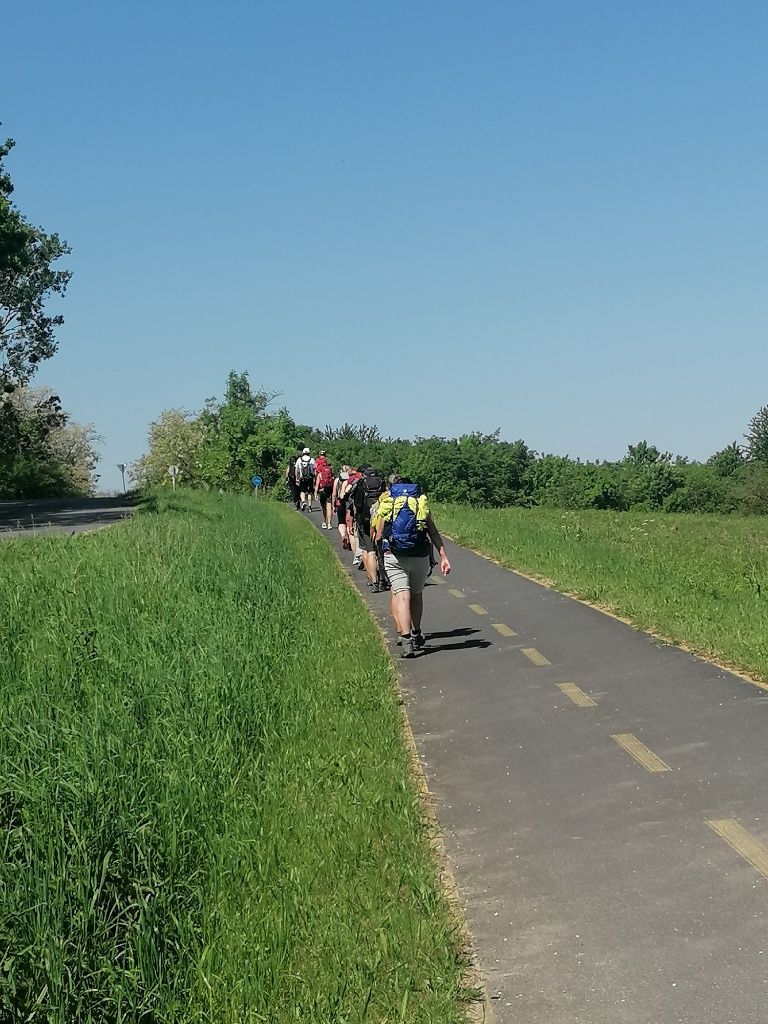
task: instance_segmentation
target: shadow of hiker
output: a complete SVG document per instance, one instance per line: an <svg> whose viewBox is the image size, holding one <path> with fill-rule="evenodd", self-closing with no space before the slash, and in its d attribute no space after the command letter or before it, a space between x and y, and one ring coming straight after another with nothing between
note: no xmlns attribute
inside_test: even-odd
<svg viewBox="0 0 768 1024"><path fill-rule="evenodd" d="M426 632L426 636L427 640L468 636L479 633L481 631L476 628L466 627L456 628L456 629L443 632Z"/></svg>
<svg viewBox="0 0 768 1024"><path fill-rule="evenodd" d="M493 646L492 641L481 639L469 639L460 643L452 644L443 644L435 646L424 646L416 657L422 657L431 654L443 652L458 651L474 649L484 649Z"/></svg>

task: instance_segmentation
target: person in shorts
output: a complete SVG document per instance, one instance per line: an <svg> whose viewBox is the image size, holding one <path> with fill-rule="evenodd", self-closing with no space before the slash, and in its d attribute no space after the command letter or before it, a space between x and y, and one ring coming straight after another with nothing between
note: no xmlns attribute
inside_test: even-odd
<svg viewBox="0 0 768 1024"><path fill-rule="evenodd" d="M332 495L331 501L337 517L338 530L344 550L348 550L352 547L348 536L346 498L341 498L341 492L349 477L349 466L342 465L338 475L335 480Z"/></svg>
<svg viewBox="0 0 768 1024"><path fill-rule="evenodd" d="M312 511L312 502L315 486L316 464L314 458L312 458L308 447L304 447L303 452L296 462L295 469L296 481L299 486L301 510Z"/></svg>
<svg viewBox="0 0 768 1024"><path fill-rule="evenodd" d="M322 515L321 530L332 530L333 503L332 499L335 480L333 468L327 460L325 451L321 451L316 461L315 472L315 499L319 499Z"/></svg>
<svg viewBox="0 0 768 1024"><path fill-rule="evenodd" d="M403 657L413 657L424 647L425 639L422 631L423 591L431 569L431 554L433 545L439 553L440 572L446 577L452 570L442 538L429 511L425 512L418 539L413 547L406 552L392 550L388 536L387 528L398 497L397 484L413 485L407 477L394 478L390 486L389 500L380 504L380 516L376 530L376 540L381 542L384 550L384 565L391 589L391 603L392 613L398 633ZM421 507L426 508L426 499Z"/></svg>
<svg viewBox="0 0 768 1024"><path fill-rule="evenodd" d="M341 489L340 494L345 506L345 517L347 528L347 535L353 555L352 567L360 569L365 568L358 538L358 529L356 520L354 504L352 500L352 492L358 480L362 479L362 473L353 467L349 467L347 479Z"/></svg>

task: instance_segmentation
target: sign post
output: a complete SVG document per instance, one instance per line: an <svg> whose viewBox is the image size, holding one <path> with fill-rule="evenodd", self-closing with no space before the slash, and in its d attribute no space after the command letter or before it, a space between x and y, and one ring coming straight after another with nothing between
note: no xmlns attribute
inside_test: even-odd
<svg viewBox="0 0 768 1024"><path fill-rule="evenodd" d="M258 475L254 475L251 479L253 490L254 497L258 497L260 488L263 482L262 476Z"/></svg>
<svg viewBox="0 0 768 1024"><path fill-rule="evenodd" d="M121 463L116 465L118 469L121 473L122 477L122 490L124 494L126 489L125 484L125 469L127 468L127 464Z"/></svg>
<svg viewBox="0 0 768 1024"><path fill-rule="evenodd" d="M174 492L176 488L176 480L178 475L180 471L178 466L172 465L168 467L168 474L171 476L173 487Z"/></svg>

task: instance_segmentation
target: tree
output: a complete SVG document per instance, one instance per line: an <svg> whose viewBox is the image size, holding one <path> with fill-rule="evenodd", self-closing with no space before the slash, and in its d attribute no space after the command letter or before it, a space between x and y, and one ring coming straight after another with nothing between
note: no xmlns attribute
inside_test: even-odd
<svg viewBox="0 0 768 1024"><path fill-rule="evenodd" d="M20 387L5 393L0 403L0 498L59 497L90 494L95 487L93 474L98 458L95 446L100 440L92 424L81 425L72 420L62 408L59 397L47 388Z"/></svg>
<svg viewBox="0 0 768 1024"><path fill-rule="evenodd" d="M254 391L251 387L247 373L237 373L233 370L229 375L223 403L210 398L200 418L204 434L201 456L200 479L208 486L249 492L251 476L258 471L267 488L274 486L282 476L288 454L297 449L297 427L284 408L276 413L268 413L268 407L277 395L261 389Z"/></svg>
<svg viewBox="0 0 768 1024"><path fill-rule="evenodd" d="M764 405L757 413L750 422L746 437L746 445L749 458L768 464L768 405Z"/></svg>
<svg viewBox="0 0 768 1024"><path fill-rule="evenodd" d="M745 463L745 456L741 446L734 441L723 449L712 456L707 460L707 465L713 468L714 472L718 475L724 477L733 477Z"/></svg>
<svg viewBox="0 0 768 1024"><path fill-rule="evenodd" d="M181 409L164 410L149 426L149 451L130 467L129 473L132 480L139 485L165 483L169 481L168 468L172 465L179 466L181 482L193 485L201 480L201 452L204 436L204 431L200 419Z"/></svg>
<svg viewBox="0 0 768 1024"><path fill-rule="evenodd" d="M51 357L56 351L55 329L63 323L62 315L47 316L44 303L54 294L63 295L71 276L70 271L53 269L52 264L71 250L56 234L47 234L29 223L11 201L13 183L2 162L14 146L13 140L7 139L0 147L0 383L18 385L27 383L40 362Z"/></svg>

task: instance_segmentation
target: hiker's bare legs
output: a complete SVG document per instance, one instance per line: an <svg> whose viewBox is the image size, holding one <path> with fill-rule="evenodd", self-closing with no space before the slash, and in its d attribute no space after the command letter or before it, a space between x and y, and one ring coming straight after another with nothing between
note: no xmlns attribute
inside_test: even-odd
<svg viewBox="0 0 768 1024"><path fill-rule="evenodd" d="M405 589L396 593L392 593L392 610L398 632L404 635L410 634L411 630L411 593Z"/></svg>

